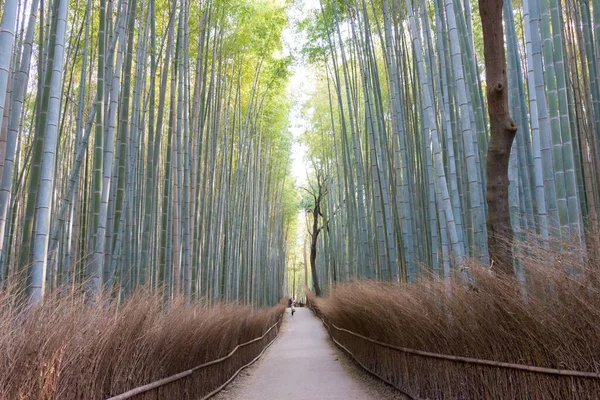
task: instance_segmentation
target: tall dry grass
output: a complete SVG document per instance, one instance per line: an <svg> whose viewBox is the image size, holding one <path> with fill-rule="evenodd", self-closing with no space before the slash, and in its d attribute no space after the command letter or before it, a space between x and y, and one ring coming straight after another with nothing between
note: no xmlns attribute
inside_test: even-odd
<svg viewBox="0 0 600 400"><path fill-rule="evenodd" d="M165 309L160 293L138 293L119 306L99 302L97 306L85 306L81 295L57 295L45 299L43 304L28 311L13 307L15 293L0 293L0 399L104 399L156 380L161 379L226 355L237 345L260 336L279 319L285 307L283 303L272 308L255 311L249 306L226 304L209 307L176 303ZM262 340L240 349L227 361L201 370L188 377L135 399L175 399L200 398L221 385L238 369L256 357L277 333L275 328Z"/></svg>
<svg viewBox="0 0 600 400"><path fill-rule="evenodd" d="M470 265L471 283L467 285L457 279L449 283L433 278L422 279L415 284L391 284L371 282L355 282L336 286L327 298L317 298L309 293L312 304L327 322L379 341L402 347L437 353L543 367L600 373L600 292L597 277L598 264L592 261L585 261L585 256L577 246L544 247L520 243L526 280L520 283L516 280L498 276L475 264ZM350 350L368 368L419 398L443 399L600 399L600 379L564 377L428 358L404 353L377 345L338 330L330 329L333 337Z"/></svg>

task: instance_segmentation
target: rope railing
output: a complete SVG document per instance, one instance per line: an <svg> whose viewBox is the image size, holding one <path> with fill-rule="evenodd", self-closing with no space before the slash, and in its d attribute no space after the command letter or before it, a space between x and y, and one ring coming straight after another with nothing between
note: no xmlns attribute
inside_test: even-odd
<svg viewBox="0 0 600 400"><path fill-rule="evenodd" d="M195 372L201 369L223 362L231 357L241 348L262 340L281 322L281 316L276 323L275 323L261 336L236 346L230 353L222 357L205 363L184 371L156 381L140 386L118 395L109 398L106 400L122 400L129 399L137 395L153 390L170 383L191 375ZM269 346L273 343L277 335L263 349L259 355L236 371L225 383L201 399L204 400L210 398L227 386L241 371L251 365L259 359Z"/></svg>
<svg viewBox="0 0 600 400"><path fill-rule="evenodd" d="M351 350L337 340L331 329L332 328L338 331L347 333L353 336L380 346L408 354L429 358L439 359L449 361L473 364L529 372L570 377L593 379L600 379L600 373L541 367L512 363L443 354L424 351L402 347L379 341L327 322L320 314L320 312L311 306L311 310L319 317L327 329L334 343L353 358L365 371L376 377L399 391L409 398L415 400L421 400L418 397L367 367Z"/></svg>
<svg viewBox="0 0 600 400"><path fill-rule="evenodd" d="M397 385L391 381L385 378L373 371L365 365L346 347L337 340L336 340L334 336L330 334L332 339L334 343L351 356L364 370L368 372L372 375L399 391L411 400L421 400L410 393L410 392Z"/></svg>
<svg viewBox="0 0 600 400"><path fill-rule="evenodd" d="M263 354L274 342L277 337L277 335L272 341L268 343L262 351L254 359L237 370L226 382L216 389L199 400L206 400L210 398L218 393L222 390L230 383L234 380L241 371L255 363Z"/></svg>
<svg viewBox="0 0 600 400"><path fill-rule="evenodd" d="M341 328L332 323L329 324L338 331L346 332L351 335L381 346L409 354L425 357L465 363L475 364L517 370L554 375L595 379L600 379L600 373L556 369L503 362L451 355L436 353L413 349L397 346L375 340L343 328Z"/></svg>
<svg viewBox="0 0 600 400"><path fill-rule="evenodd" d="M365 371L391 386L403 394L411 400L422 400L413 395L408 391L399 386L387 379L383 377L363 364L354 353L338 341L331 332L329 325L325 321L313 307L309 306L315 315L321 320L323 324L326 328L333 342L344 351L350 355Z"/></svg>

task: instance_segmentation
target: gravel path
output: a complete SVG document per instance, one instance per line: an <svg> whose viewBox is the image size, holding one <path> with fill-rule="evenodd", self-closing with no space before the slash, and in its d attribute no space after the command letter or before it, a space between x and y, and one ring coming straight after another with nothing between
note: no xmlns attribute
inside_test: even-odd
<svg viewBox="0 0 600 400"><path fill-rule="evenodd" d="M213 398L217 400L362 400L374 399L378 400L397 399L405 399L399 393L361 370L336 348L330 339L320 320L308 308L298 308L296 314L292 317L287 309L279 336L273 344L256 364L242 372L238 378L222 392Z"/></svg>

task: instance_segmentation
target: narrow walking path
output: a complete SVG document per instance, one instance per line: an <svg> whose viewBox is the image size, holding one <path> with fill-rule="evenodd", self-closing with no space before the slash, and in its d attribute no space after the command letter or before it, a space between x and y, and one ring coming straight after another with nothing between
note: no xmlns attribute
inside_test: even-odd
<svg viewBox="0 0 600 400"><path fill-rule="evenodd" d="M403 398L392 389L361 371L342 354L331 341L326 330L319 319L307 308L298 308L296 313L292 318L288 308L279 336L257 364L248 370L243 376L239 377L225 390L214 398L218 400L337 400L399 399Z"/></svg>

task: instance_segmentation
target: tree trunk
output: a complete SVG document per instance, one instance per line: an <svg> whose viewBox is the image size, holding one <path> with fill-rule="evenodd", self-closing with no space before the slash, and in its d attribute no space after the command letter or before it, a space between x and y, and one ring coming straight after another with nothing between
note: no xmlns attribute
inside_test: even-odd
<svg viewBox="0 0 600 400"><path fill-rule="evenodd" d="M304 270L304 286L307 287L308 287L308 279L307 268L308 267L307 252L306 244L307 244L306 236L304 237L303 250Z"/></svg>
<svg viewBox="0 0 600 400"><path fill-rule="evenodd" d="M5 103L7 94L7 89L9 82L9 77L11 73L11 69L10 67L13 50L13 46L15 38L16 19L18 4L17 0L7 0L4 5L4 9L0 23L0 119L4 114Z"/></svg>
<svg viewBox="0 0 600 400"><path fill-rule="evenodd" d="M318 226L318 220L320 209L319 200L317 200L313 212L313 222L311 239L310 252L310 260L314 291L317 296L321 296L321 290L319 284L316 267L317 241L320 230Z"/></svg>
<svg viewBox="0 0 600 400"><path fill-rule="evenodd" d="M54 167L58 141L58 124L60 105L60 98L64 60L65 35L67 27L68 1L60 0L55 34L55 55L52 65L47 66L50 73L50 97L48 107L48 114L47 125L43 143L44 149L42 161L41 177L36 204L36 221L35 236L33 236L33 253L29 279L28 292L31 304L35 304L43 297L46 280L48 243L53 196L52 192L54 184L55 174Z"/></svg>
<svg viewBox="0 0 600 400"><path fill-rule="evenodd" d="M295 298L296 298L296 265L294 265L294 267L292 271L293 276L292 279L292 297ZM295 264L295 261L294 262Z"/></svg>
<svg viewBox="0 0 600 400"><path fill-rule="evenodd" d="M488 205L488 213L487 220L489 253L493 269L510 275L514 274L512 249L513 235L510 219L508 196L508 166L512 143L518 128L509 113L506 69L506 61L502 21L502 0L479 0L479 7L481 16L484 44L484 54L486 70L488 112L490 119L490 139L487 157L487 191L486 198Z"/></svg>

